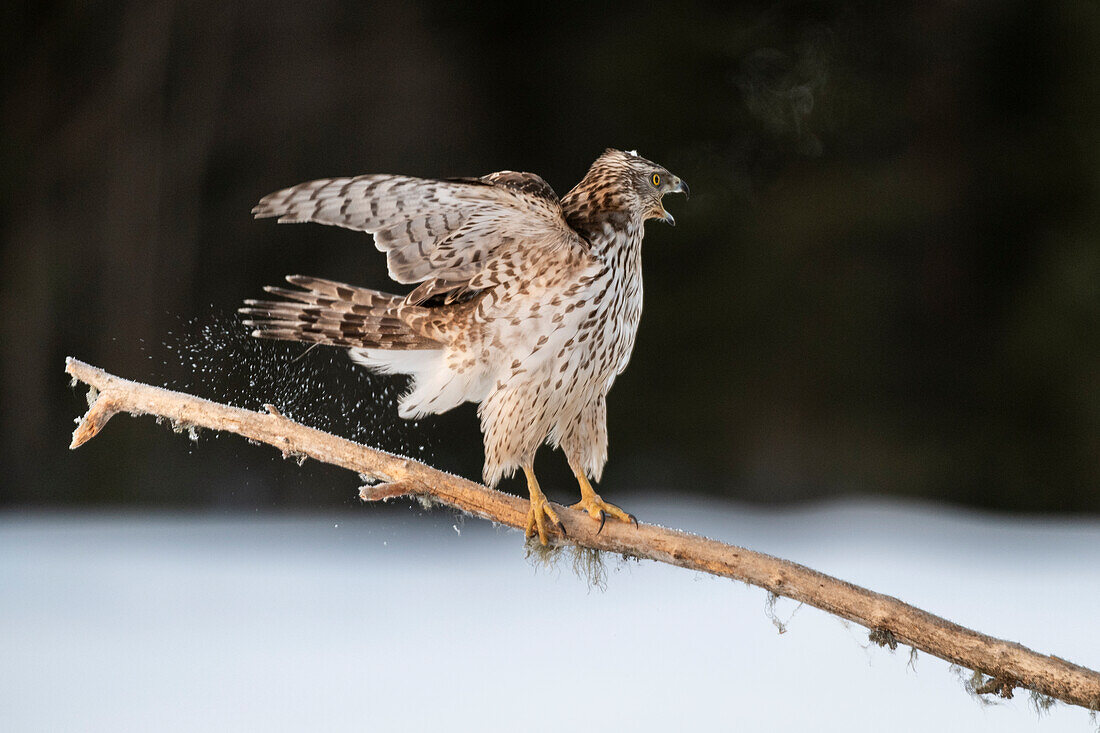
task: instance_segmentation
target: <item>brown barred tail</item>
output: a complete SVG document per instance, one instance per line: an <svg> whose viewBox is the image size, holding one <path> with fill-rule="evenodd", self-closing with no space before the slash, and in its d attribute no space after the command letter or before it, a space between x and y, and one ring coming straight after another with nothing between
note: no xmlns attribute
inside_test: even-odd
<svg viewBox="0 0 1100 733"><path fill-rule="evenodd" d="M440 348L440 343L414 330L405 318L419 316L420 307L406 305L403 297L318 278L293 275L285 279L302 290L297 290L272 286L264 287L265 291L287 300L247 300L239 312L248 317L243 323L253 328L253 337L315 343L355 348L374 348L396 350Z"/></svg>

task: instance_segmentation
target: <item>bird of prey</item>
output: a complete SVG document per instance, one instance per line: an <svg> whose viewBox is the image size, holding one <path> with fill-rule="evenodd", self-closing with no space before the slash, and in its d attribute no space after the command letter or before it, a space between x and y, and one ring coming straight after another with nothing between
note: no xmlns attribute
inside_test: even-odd
<svg viewBox="0 0 1100 733"><path fill-rule="evenodd" d="M606 517L637 523L631 515L601 499L589 482L599 480L607 458L606 395L630 359L642 309L641 247L646 219L676 223L661 202L667 192L690 193L687 184L664 168L631 152L608 149L594 162L581 182L560 199L541 176L507 170L476 178L430 180L396 175L367 175L311 181L265 196L252 211L257 218L277 217L279 222L316 222L372 233L376 247L387 255L388 274L396 283L417 285L403 296L311 277L288 276L294 288L266 287L282 300L247 300L242 310L255 337L317 343L347 348L353 361L377 371L411 375L409 390L400 400L399 415L408 419L447 411L468 400L477 403L485 450L483 478L490 487L522 467L531 498L525 533L546 545L550 526L565 529L538 485L532 466L537 449L545 442L562 449L580 485L581 499L573 508L586 511L603 528Z"/></svg>

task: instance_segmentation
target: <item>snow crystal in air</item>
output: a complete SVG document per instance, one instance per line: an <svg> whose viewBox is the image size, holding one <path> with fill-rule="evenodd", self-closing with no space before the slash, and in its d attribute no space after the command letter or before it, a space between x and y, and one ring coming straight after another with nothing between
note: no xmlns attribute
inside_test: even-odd
<svg viewBox="0 0 1100 733"><path fill-rule="evenodd" d="M166 387L246 409L262 411L264 404L271 403L286 417L310 426L394 453L426 460L431 454L417 423L398 418L396 404L406 386L404 377L376 375L352 363L342 348L255 339L237 314L212 309L204 316L180 321L177 327L167 332L160 348L141 345L152 372L149 379Z"/></svg>

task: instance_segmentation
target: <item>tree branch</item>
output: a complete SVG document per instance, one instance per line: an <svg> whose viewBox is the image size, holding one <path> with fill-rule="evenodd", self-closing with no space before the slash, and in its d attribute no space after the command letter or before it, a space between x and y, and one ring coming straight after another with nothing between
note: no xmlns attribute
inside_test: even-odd
<svg viewBox="0 0 1100 733"><path fill-rule="evenodd" d="M805 603L870 629L870 640L895 648L898 642L992 678L978 692L1010 696L1013 687L1022 687L1093 711L1100 710L1100 674L1057 657L1044 655L1017 644L970 630L893 598L834 578L798 564L695 535L643 523L639 526L609 522L599 534L588 515L562 506L554 506L567 531L567 541L592 549L645 558L750 583L777 595ZM293 422L269 405L266 413L254 412L120 378L69 357L65 371L90 386L88 411L73 434L72 449L92 439L116 413L145 414L170 419L178 429L197 427L232 432L279 449L285 455L299 455L336 465L384 482L361 489L361 498L371 501L407 495L423 495L479 517L523 529L528 502L412 460L375 449Z"/></svg>

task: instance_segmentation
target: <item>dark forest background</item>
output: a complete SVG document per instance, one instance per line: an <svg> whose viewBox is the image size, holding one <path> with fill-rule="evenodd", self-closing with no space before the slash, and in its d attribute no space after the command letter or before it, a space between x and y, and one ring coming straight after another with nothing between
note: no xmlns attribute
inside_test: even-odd
<svg viewBox="0 0 1100 733"><path fill-rule="evenodd" d="M628 506L631 491L706 492L742 499L780 501L854 494L922 497L1011 510L1097 512L1100 503L1100 2L1020 2L543 4L355 3L351 2L17 2L0 9L2 55L0 409L3 505L225 506L252 509L355 505L355 482L339 470L307 464L301 469L235 437L199 435L197 444L141 421L117 419L93 444L68 452L73 421L86 407L61 370L69 354L118 373L253 407L271 400L304 421L478 477L482 454L473 406L414 425L401 424L392 405L401 383L359 372L338 352L250 341L233 310L287 273L318 275L376 287L387 286L383 258L363 234L312 225L289 227L251 220L249 209L265 193L312 178L373 172L459 177L509 168L539 172L563 195L605 147L636 148L691 183L691 201L669 197L677 228L650 223L645 248L646 308L633 360L609 396L611 457L603 484L604 496ZM572 499L576 489L561 457L546 452L537 464L552 499Z"/></svg>

